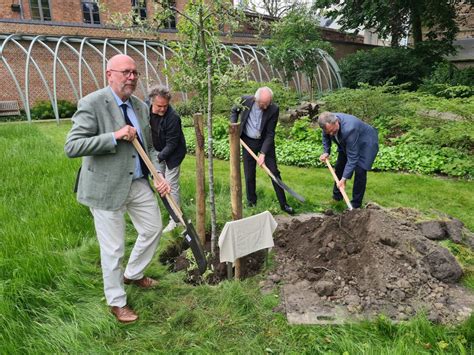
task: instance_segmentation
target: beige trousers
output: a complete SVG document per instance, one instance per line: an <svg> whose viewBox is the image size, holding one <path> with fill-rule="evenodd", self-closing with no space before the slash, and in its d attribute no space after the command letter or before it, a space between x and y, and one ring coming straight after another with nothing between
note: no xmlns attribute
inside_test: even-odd
<svg viewBox="0 0 474 355"><path fill-rule="evenodd" d="M98 240L99 242L105 295L108 306L124 307L127 303L123 280L124 276L129 279L139 279L143 277L144 270L151 261L158 245L162 230L162 224L160 210L156 199L147 181L143 179L133 180L129 194L125 202L119 209L110 211L91 208ZM125 212L128 213L138 234L135 244L132 250L124 274L122 264L125 251Z"/></svg>

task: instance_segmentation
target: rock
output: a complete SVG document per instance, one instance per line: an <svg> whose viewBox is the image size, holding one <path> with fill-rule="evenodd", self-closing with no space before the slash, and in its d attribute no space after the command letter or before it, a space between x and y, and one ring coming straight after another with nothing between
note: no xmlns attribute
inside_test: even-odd
<svg viewBox="0 0 474 355"><path fill-rule="evenodd" d="M420 230L425 237L431 240L441 240L446 238L447 236L446 231L444 227L444 222L440 221L432 220L434 221L426 221L417 223L417 225Z"/></svg>
<svg viewBox="0 0 474 355"><path fill-rule="evenodd" d="M320 273L308 272L306 275L306 279L309 281L317 281L321 279L323 275L324 274Z"/></svg>
<svg viewBox="0 0 474 355"><path fill-rule="evenodd" d="M406 293L399 289L394 289L390 294L391 298L394 300L399 302L404 300L406 297Z"/></svg>
<svg viewBox="0 0 474 355"><path fill-rule="evenodd" d="M320 296L329 296L333 295L335 290L336 290L336 285L333 283L329 281L319 281L314 285L314 289L316 293Z"/></svg>
<svg viewBox="0 0 474 355"><path fill-rule="evenodd" d="M424 261L428 264L428 268L432 276L439 280L443 282L450 283L454 283L458 281L463 274L463 272L460 266L452 254L445 248L439 247L439 249L433 251L424 257Z"/></svg>
<svg viewBox="0 0 474 355"><path fill-rule="evenodd" d="M431 310L429 313L428 318L431 322L436 323L440 323L441 318L438 312L434 310Z"/></svg>
<svg viewBox="0 0 474 355"><path fill-rule="evenodd" d="M445 228L447 236L454 242L457 243L461 243L462 241L462 232L464 225L460 220L456 219L453 218L452 220L445 222Z"/></svg>
<svg viewBox="0 0 474 355"><path fill-rule="evenodd" d="M345 303L351 305L359 305L361 300L359 296L352 294L354 295L348 295L345 297L344 298Z"/></svg>
<svg viewBox="0 0 474 355"><path fill-rule="evenodd" d="M274 283L279 283L281 281L281 277L278 275L274 274L270 276L269 279Z"/></svg>
<svg viewBox="0 0 474 355"><path fill-rule="evenodd" d="M401 279L396 282L396 283L398 287L403 289L407 289L411 287L411 284L405 279Z"/></svg>
<svg viewBox="0 0 474 355"><path fill-rule="evenodd" d="M347 254L351 255L357 253L359 250L359 246L355 243L351 242L347 244L345 249L347 253Z"/></svg>
<svg viewBox="0 0 474 355"><path fill-rule="evenodd" d="M444 308L445 307L443 303L436 302L438 303L434 303L434 307L438 310L440 310Z"/></svg>

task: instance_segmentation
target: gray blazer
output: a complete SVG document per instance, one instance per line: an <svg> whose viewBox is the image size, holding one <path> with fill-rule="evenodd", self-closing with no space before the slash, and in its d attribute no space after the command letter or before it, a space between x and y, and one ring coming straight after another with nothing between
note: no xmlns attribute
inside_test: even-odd
<svg viewBox="0 0 474 355"><path fill-rule="evenodd" d="M130 142L119 140L114 144L113 132L117 131L125 125L125 120L121 109L117 104L110 87L106 87L90 94L79 101L77 110L73 117L73 126L67 136L65 146L66 155L71 158L82 157L82 168L78 177L77 200L86 206L106 210L114 210L119 208L125 201L128 195L132 181L135 164L136 151ZM148 107L140 100L132 95L130 99L141 129L145 149L155 165L158 165L156 152L153 148L151 136L151 130L148 118Z"/></svg>
<svg viewBox="0 0 474 355"><path fill-rule="evenodd" d="M323 142L324 152L330 154L331 150L331 141L334 141L338 146L338 150L347 155L347 162L344 169L343 178L350 179L355 168L359 167L366 170L370 170L378 152L378 133L376 129L362 121L356 117L348 114L340 113L334 113L339 120L340 128L336 137L331 137L323 132Z"/></svg>

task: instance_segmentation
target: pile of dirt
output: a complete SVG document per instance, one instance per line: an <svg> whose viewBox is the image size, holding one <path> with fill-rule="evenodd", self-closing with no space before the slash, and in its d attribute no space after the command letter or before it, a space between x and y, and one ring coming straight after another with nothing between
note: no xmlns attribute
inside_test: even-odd
<svg viewBox="0 0 474 355"><path fill-rule="evenodd" d="M347 211L342 214L316 217L303 221L293 219L287 223L281 223L275 234L275 247L276 269L270 273L263 287L270 288L280 283L284 301L282 305L291 323L335 323L350 319L370 318L383 313L394 320L405 320L419 312L426 312L431 321L443 323L449 323L461 321L471 314L474 304L474 297L469 291L456 284L463 274L461 267L449 251L428 238L435 234L459 239L463 224L456 220L441 221L438 225L423 222L417 224L415 216L410 216L403 210L386 210L376 207Z"/></svg>

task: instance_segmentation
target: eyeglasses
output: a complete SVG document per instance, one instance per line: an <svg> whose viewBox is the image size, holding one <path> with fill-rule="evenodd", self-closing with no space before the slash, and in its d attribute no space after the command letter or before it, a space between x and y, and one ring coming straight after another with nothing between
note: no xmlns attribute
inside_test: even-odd
<svg viewBox="0 0 474 355"><path fill-rule="evenodd" d="M115 70L109 69L109 71L122 73L123 76L127 78L129 78L133 73L134 77L138 77L142 74L141 73L135 70L125 70L121 71L119 70Z"/></svg>

